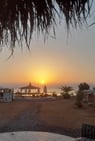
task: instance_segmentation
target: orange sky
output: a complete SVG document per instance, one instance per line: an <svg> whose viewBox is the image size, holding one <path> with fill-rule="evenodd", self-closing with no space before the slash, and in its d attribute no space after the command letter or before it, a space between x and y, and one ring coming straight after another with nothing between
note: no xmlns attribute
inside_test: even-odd
<svg viewBox="0 0 95 141"><path fill-rule="evenodd" d="M78 83L82 82L95 83L95 31L95 26L87 30L88 29L78 30L77 32L73 31L71 37L70 35L68 41L67 39L66 32L62 29L61 25L57 30L56 39L51 39L53 38L49 37L45 44L42 38L43 37L38 38L34 38L31 44L31 49L30 53L27 49L24 48L23 50L17 48L15 51L13 56L8 60L6 60L9 55L9 53L8 49L5 49L1 52L0 57L0 87L2 84L9 83L26 83L30 82L34 84L40 84L42 80L47 84L54 84L52 85L67 83Z"/></svg>

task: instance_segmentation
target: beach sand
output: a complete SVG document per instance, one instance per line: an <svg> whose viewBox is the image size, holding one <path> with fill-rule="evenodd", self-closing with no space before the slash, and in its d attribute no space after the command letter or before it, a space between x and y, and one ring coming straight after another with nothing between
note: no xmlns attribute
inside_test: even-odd
<svg viewBox="0 0 95 141"><path fill-rule="evenodd" d="M76 137L80 136L80 129L83 123L86 123L95 125L95 107L90 107L86 104L85 103L84 108L80 109L77 109L75 106L75 99L73 98L68 100L60 99L54 99L48 100L50 99L46 99L36 100L38 99L32 100L24 100L20 101L17 100L10 103L0 103L0 132L22 131L41 131L52 132L67 135L74 137Z"/></svg>

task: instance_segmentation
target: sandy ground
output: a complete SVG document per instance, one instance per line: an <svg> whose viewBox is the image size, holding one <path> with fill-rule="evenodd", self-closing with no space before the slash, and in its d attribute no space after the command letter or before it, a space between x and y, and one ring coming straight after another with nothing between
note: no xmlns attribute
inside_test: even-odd
<svg viewBox="0 0 95 141"><path fill-rule="evenodd" d="M83 123L95 124L95 107L89 107L89 106L85 104L83 109L77 109L75 106L75 100L73 99L68 100L60 99L56 99L48 100L44 99L40 100L35 99L37 100L21 101L14 101L11 103L0 103L0 132L15 131L45 131L58 133L68 135L74 137L79 136L80 134L80 128Z"/></svg>
<svg viewBox="0 0 95 141"><path fill-rule="evenodd" d="M75 105L75 99L73 98L74 99L62 100L58 100L50 102L42 103L41 108L40 118L44 121L49 125L60 127L70 128L72 129L81 128L81 127L83 123L87 123L90 124L95 125L95 107L91 107L86 104L84 104L84 107L80 109L78 109Z"/></svg>

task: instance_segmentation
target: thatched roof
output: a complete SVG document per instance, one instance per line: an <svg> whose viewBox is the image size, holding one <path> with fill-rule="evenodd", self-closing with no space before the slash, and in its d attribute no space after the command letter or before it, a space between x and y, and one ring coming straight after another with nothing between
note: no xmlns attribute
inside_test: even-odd
<svg viewBox="0 0 95 141"><path fill-rule="evenodd" d="M76 27L79 24L86 20L87 16L89 15L91 2L93 0L0 0L0 45L7 44L8 46L9 42L11 46L14 47L17 41L21 44L24 38L25 42L28 47L31 40L33 31L35 30L40 32L49 34L49 31L52 26L53 28L56 23L55 17L58 16L59 19L62 15L64 15L67 27L68 29L70 25L70 24Z"/></svg>

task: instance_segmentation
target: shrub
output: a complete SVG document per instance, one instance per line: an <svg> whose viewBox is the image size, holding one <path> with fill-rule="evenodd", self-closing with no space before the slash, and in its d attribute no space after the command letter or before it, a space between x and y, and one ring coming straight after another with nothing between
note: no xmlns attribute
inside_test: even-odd
<svg viewBox="0 0 95 141"><path fill-rule="evenodd" d="M61 93L61 95L62 95L64 99L69 99L70 98L70 94L66 93Z"/></svg>
<svg viewBox="0 0 95 141"><path fill-rule="evenodd" d="M57 97L57 96L56 92L53 92L52 95L53 97Z"/></svg>
<svg viewBox="0 0 95 141"><path fill-rule="evenodd" d="M76 99L76 103L77 107L81 108L82 107L83 107L82 101L83 103L83 98L84 96L82 91L78 91L77 94Z"/></svg>

